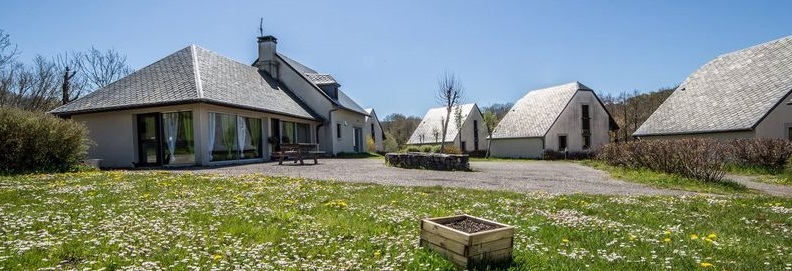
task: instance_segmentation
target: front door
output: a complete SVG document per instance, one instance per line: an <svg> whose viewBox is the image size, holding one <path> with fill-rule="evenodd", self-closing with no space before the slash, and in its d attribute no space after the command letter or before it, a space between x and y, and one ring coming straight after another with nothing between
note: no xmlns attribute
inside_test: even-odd
<svg viewBox="0 0 792 271"><path fill-rule="evenodd" d="M161 118L159 113L153 113L149 114L142 114L137 116L138 164L140 166L158 166L162 165L163 158L162 155L161 128Z"/></svg>
<svg viewBox="0 0 792 271"><path fill-rule="evenodd" d="M362 141L362 137L363 133L362 132L362 128L354 128L353 136L354 152L358 153L363 152Z"/></svg>

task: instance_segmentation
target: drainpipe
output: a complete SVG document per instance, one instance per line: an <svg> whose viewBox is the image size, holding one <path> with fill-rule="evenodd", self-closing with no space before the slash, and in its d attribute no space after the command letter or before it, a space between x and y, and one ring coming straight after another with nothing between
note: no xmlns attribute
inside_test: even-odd
<svg viewBox="0 0 792 271"><path fill-rule="evenodd" d="M331 134L329 136L330 139L328 143L330 147L333 143L333 139L332 128L333 127L332 114L333 112L338 110L338 107L334 106L333 107L332 109L328 111L328 125L329 129L328 129ZM317 138L318 136L318 129L319 125L317 128ZM334 152L330 155L335 156Z"/></svg>

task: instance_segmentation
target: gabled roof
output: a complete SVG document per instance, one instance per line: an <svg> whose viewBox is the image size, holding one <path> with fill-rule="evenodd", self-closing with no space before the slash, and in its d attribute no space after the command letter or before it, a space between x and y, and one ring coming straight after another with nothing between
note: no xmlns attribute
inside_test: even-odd
<svg viewBox="0 0 792 271"><path fill-rule="evenodd" d="M593 91L579 82L575 81L570 83L552 87L530 91L523 97L514 104L510 110L498 124L492 134L492 138L512 138L543 137L548 131L570 101L577 91L582 90Z"/></svg>
<svg viewBox="0 0 792 271"><path fill-rule="evenodd" d="M338 90L338 99L334 99L329 96L318 88L319 85L328 84L338 84L336 80L331 76L327 74L322 74L282 54L278 53L277 55L298 72L302 74L306 79L317 87L317 90L327 97L330 101L343 108L363 114L366 114L365 110L341 90Z"/></svg>
<svg viewBox="0 0 792 271"><path fill-rule="evenodd" d="M438 137L442 137L442 120L445 119L447 112L445 107L439 107L437 108L433 108L428 111L407 142L407 144L420 144L439 143L441 140L435 141L435 130L438 134ZM455 112L455 108L453 108L450 115L450 120L448 124L448 130L444 142L450 142L456 139L458 131L456 128L454 116ZM473 110L473 109L477 107L475 103L470 103L468 104L460 105L462 118L463 124ZM423 140L420 139L423 134Z"/></svg>
<svg viewBox="0 0 792 271"><path fill-rule="evenodd" d="M384 132L384 130L382 126L382 124L379 120L373 108L367 108L363 110L367 113L366 121L369 122L367 121L372 118L377 121L378 124L380 129L382 132L383 139L387 138Z"/></svg>
<svg viewBox="0 0 792 271"><path fill-rule="evenodd" d="M54 109L49 113L65 115L165 105L203 102L227 106L274 113L308 119L322 119L309 108L303 104L284 86L264 73L259 72L257 68L233 60L197 46L191 45L172 54L117 81L86 96Z"/></svg>
<svg viewBox="0 0 792 271"><path fill-rule="evenodd" d="M681 134L749 130L754 129L771 110L781 103L783 98L792 91L792 36L790 36L719 56L692 73L673 93L636 131L633 136L669 134Z"/></svg>

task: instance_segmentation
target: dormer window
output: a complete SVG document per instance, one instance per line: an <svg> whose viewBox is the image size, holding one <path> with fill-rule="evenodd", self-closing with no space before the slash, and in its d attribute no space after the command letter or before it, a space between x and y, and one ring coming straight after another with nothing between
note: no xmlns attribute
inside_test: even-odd
<svg viewBox="0 0 792 271"><path fill-rule="evenodd" d="M334 100L338 100L338 90L340 86L334 78L328 74L305 73L305 75L309 81L315 84L326 94Z"/></svg>
<svg viewBox="0 0 792 271"><path fill-rule="evenodd" d="M338 100L338 84L321 84L323 85L319 85L320 89L333 99Z"/></svg>

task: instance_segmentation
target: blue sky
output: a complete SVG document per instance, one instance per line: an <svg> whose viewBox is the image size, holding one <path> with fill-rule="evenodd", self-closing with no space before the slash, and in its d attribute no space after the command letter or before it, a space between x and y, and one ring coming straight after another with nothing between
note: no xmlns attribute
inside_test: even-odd
<svg viewBox="0 0 792 271"><path fill-rule="evenodd" d="M530 90L578 80L602 94L653 90L678 84L691 72L718 55L792 34L789 12L792 8L792 1L616 1L421 1L415 0L381 1L66 1L4 0L0 5L0 24L22 51L20 60L29 61L37 54L51 56L64 51L113 48L127 55L129 64L136 70L193 43L246 64L255 58L259 18L263 17L265 32L277 36L279 51L321 72L332 74L342 85L342 89L364 107L374 107L381 119L391 112L422 116L428 108L437 106L434 97L438 77L447 69L462 79L468 101L484 106L494 103L514 102Z"/></svg>

